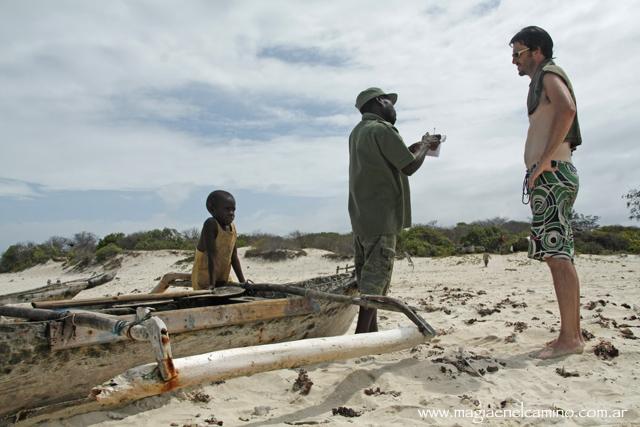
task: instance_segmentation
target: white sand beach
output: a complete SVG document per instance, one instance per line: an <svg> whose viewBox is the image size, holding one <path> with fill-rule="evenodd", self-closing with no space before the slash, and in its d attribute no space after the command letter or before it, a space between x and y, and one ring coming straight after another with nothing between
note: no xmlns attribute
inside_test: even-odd
<svg viewBox="0 0 640 427"><path fill-rule="evenodd" d="M581 280L582 328L592 334L583 354L545 361L527 356L557 335L559 317L548 268L519 254L493 255L487 268L483 266L481 255L439 258L413 258L413 267L404 259L396 262L390 295L419 308L424 318L440 332L439 336L410 350L305 367L312 385L307 396L291 389L300 372L291 368L208 384L138 401L118 409L90 413L48 423L54 426L204 426L367 425L374 426L405 425L475 425L482 420L487 425L640 425L640 401L637 396L640 373L640 304L640 256L578 256L575 263ZM150 291L162 274L171 271L190 271L190 265L174 265L190 253L174 251L155 251L126 255L114 281L83 292L77 298ZM282 283L334 273L338 263L322 257L323 251L310 249L305 257L278 263L244 258L244 249L240 250L245 276L256 282ZM65 281L90 275L91 271L65 272L60 264L52 262L20 273L0 275L0 295L44 285L48 279ZM411 324L401 313L379 312L381 330ZM609 341L620 353L609 361L596 356L592 349L602 339ZM352 408L358 417L348 417L331 412L340 407ZM442 411L422 417L420 411Z"/></svg>

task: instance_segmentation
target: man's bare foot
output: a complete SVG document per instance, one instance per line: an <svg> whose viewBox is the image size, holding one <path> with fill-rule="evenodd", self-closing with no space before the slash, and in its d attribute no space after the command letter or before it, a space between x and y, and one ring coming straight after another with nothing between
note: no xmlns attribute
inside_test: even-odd
<svg viewBox="0 0 640 427"><path fill-rule="evenodd" d="M541 359L543 360L550 359L572 354L581 354L584 349L584 341L578 341L570 345L558 344L558 340L554 340L546 345L543 349L539 351L532 354L531 357Z"/></svg>

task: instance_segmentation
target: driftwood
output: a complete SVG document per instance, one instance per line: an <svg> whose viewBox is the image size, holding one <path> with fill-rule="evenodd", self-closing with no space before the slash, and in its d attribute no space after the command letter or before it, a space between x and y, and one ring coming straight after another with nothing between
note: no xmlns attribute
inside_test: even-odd
<svg viewBox="0 0 640 427"><path fill-rule="evenodd" d="M56 283L25 291L8 294L4 295L0 295L0 305L5 304L27 303L39 301L47 301L67 299L72 298L83 290L99 286L112 280L115 276L115 272L104 273L104 274L85 279L76 280L62 283Z"/></svg>
<svg viewBox="0 0 640 427"><path fill-rule="evenodd" d="M92 390L91 396L104 407L119 405L146 397L189 386L279 369L292 368L323 362L348 359L366 355L397 351L413 347L424 342L427 338L415 327L406 327L386 331L354 335L309 339L290 342L224 350L172 360L177 375L167 383L158 375L155 364L143 365L129 370Z"/></svg>

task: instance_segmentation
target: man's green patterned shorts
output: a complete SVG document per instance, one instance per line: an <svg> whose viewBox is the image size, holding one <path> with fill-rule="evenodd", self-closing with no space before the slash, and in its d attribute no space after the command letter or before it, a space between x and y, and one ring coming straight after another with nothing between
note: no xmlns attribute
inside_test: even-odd
<svg viewBox="0 0 640 427"><path fill-rule="evenodd" d="M396 241L396 235L381 235L370 237L363 237L354 235L355 263L356 278L358 285L358 289L361 294L386 295L389 289L395 257Z"/></svg>
<svg viewBox="0 0 640 427"><path fill-rule="evenodd" d="M570 162L562 161L552 161L552 166L557 170L543 172L536 180L530 196L530 204L533 216L529 244L528 257L542 261L550 257L555 257L573 260L574 254L574 242L571 221L572 210L579 188L579 180L576 168Z"/></svg>

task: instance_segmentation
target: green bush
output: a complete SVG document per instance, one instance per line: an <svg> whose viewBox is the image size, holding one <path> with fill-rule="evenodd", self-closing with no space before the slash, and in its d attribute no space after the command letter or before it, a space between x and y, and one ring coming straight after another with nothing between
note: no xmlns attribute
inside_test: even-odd
<svg viewBox="0 0 640 427"><path fill-rule="evenodd" d="M430 256L447 256L455 254L455 245L442 233L437 229L427 226L417 226L407 230L403 230L400 234L398 242L398 252L402 253L405 251L412 256L417 256L421 257Z"/></svg>
<svg viewBox="0 0 640 427"><path fill-rule="evenodd" d="M331 232L322 232L320 233L314 233L306 234L294 233L293 235L300 244L302 248L311 248L320 249L332 252L337 255L343 257L352 257L354 253L353 242L353 237L352 233L342 234Z"/></svg>
<svg viewBox="0 0 640 427"><path fill-rule="evenodd" d="M122 248L113 243L108 243L108 244L97 249L95 254L95 258L97 262L102 262L115 256L123 252Z"/></svg>
<svg viewBox="0 0 640 427"><path fill-rule="evenodd" d="M125 236L124 233L119 232L117 233L112 233L107 235L100 240L96 246L96 250L100 250L101 248L105 247L110 244L114 244L119 247L122 247Z"/></svg>
<svg viewBox="0 0 640 427"><path fill-rule="evenodd" d="M473 225L460 240L460 244L463 246L480 246L484 247L486 251L493 252L499 252L506 243L507 239L505 231L496 226L485 226Z"/></svg>
<svg viewBox="0 0 640 427"><path fill-rule="evenodd" d="M511 247L513 247L513 251L515 252L519 252L528 251L528 247L529 243L527 237L522 236L520 237L516 237L508 242L507 244Z"/></svg>

